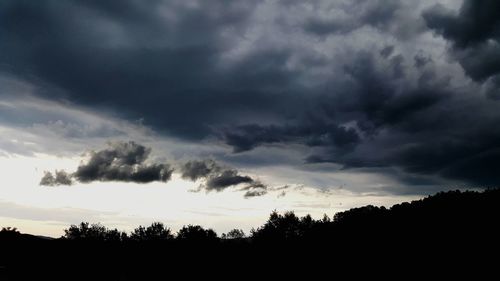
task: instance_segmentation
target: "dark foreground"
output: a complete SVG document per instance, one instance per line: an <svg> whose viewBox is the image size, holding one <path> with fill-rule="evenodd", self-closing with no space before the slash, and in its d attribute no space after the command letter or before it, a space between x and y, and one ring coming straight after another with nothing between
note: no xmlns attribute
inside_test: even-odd
<svg viewBox="0 0 500 281"><path fill-rule="evenodd" d="M477 279L483 274L498 272L500 257L499 244L500 190L496 189L482 192L452 192L440 193L418 201L396 205L389 209L367 206L336 214L333 219L314 220L309 217L300 218L291 213L280 214L272 213L268 221L248 237L243 237L237 232L229 233L223 239L216 236L212 231L193 226L187 226L174 236L159 223L147 228L138 228L130 235L96 225L83 224L70 227L62 239L48 239L20 233L7 229L0 232L0 280L156 280L205 278L257 279L300 277L312 281L324 275L333 280L341 274L358 275L394 275L399 272L401 278L406 279L418 274L425 275L436 270L449 277L466 271Z"/></svg>

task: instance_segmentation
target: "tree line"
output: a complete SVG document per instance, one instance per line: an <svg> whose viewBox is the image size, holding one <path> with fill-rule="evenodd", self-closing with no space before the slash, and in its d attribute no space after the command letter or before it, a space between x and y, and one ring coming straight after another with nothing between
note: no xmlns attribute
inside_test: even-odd
<svg viewBox="0 0 500 281"><path fill-rule="evenodd" d="M369 233L371 237L386 238L403 234L431 238L432 233L452 233L456 236L466 233L477 233L486 231L496 226L500 207L500 189L490 189L481 192L473 191L454 191L442 192L415 201L398 204L389 208L370 205L336 213L331 219L326 213L322 219L314 219L309 215L300 217L291 211L280 214L274 210L263 225L250 231L249 236L242 229L234 229L219 236L213 229L206 229L199 225L188 225L181 228L177 233L173 233L171 229L160 222L155 222L148 226L139 226L129 233L106 227L99 223L92 224L85 222L71 226L64 230L63 240L119 242L162 241L192 241L213 243L218 242L236 241L242 243L252 243L309 242L329 240L333 237L346 237L365 236ZM4 228L1 232L18 231Z"/></svg>
<svg viewBox="0 0 500 281"><path fill-rule="evenodd" d="M297 277L299 271L313 279L315 273L335 273L340 269L354 265L361 269L354 272L374 272L365 269L371 266L375 270L387 272L400 266L416 266L416 271L424 268L421 263L434 264L442 268L443 263L451 264L455 270L458 264L465 262L469 268L487 268L500 251L500 189L481 191L457 191L441 192L416 201L398 204L389 208L370 205L352 209L319 219L315 219L308 215L301 217L292 212L279 213L274 210L262 225L246 234L240 229L235 229L221 235L210 229L197 225L188 225L175 232L160 222L155 222L148 226L140 226L128 233L101 225L84 222L68 227L61 238L49 239L21 233L15 228L5 227L0 230L0 280L163 280L176 275L204 278L226 276L233 278L243 275L261 279L264 272L273 272L278 278ZM490 267L496 269L496 263Z"/></svg>

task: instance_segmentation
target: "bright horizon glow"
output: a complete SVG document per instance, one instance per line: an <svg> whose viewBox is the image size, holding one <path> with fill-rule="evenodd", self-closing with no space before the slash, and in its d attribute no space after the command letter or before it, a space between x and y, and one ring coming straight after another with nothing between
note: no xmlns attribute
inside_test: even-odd
<svg viewBox="0 0 500 281"><path fill-rule="evenodd" d="M293 211L298 215L310 214L315 218L320 218L325 214L331 216L335 213L354 207L370 204L388 206L404 201L415 199L419 196L404 196L398 197L363 194L357 194L340 189L324 193L309 187L292 189L283 197L278 190L264 196L245 199L242 191L228 190L220 192L195 192L199 184L181 179L179 174L174 173L171 180L166 183L157 182L145 184L114 182L96 182L87 184L77 183L71 186L61 186L47 187L38 185L44 171L63 170L74 171L79 163L79 157L65 158L41 154L37 154L33 157L21 156L0 156L0 169L7 172L3 177L3 187L0 191L0 227L12 226L29 233L57 237L63 234L63 229L80 222L101 223L107 227L130 231L140 225L147 225L155 221L162 221L175 232L184 225L197 224L207 228L212 228L220 234L235 228L241 228L248 234L251 228L256 228L263 224L274 209L279 212Z"/></svg>

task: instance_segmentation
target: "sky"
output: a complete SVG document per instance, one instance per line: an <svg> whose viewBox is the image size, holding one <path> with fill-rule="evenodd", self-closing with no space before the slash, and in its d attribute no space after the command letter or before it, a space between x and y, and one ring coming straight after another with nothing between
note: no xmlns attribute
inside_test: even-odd
<svg viewBox="0 0 500 281"><path fill-rule="evenodd" d="M434 0L411 1L381 0L254 0L180 0L120 1L84 0L54 1L4 0L0 2L0 226L16 226L23 232L58 237L68 225L86 221L130 231L135 227L160 220L175 231L186 224L198 224L221 233L237 227L248 231L263 224L272 210L310 214L316 218L363 205L388 206L450 189L481 189L499 186L500 180L500 109L500 1Z"/></svg>

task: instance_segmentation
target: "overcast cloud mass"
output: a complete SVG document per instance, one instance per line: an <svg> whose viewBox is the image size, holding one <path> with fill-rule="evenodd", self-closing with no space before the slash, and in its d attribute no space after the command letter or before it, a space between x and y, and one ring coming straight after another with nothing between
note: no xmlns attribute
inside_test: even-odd
<svg viewBox="0 0 500 281"><path fill-rule="evenodd" d="M47 173L40 184L51 185L98 181L122 181L143 183L169 180L174 172L191 181L203 180L199 190L220 191L232 186L245 191L246 198L266 194L269 184L242 173L240 169L273 169L279 167L323 173L376 173L392 178L402 186L389 192L419 194L453 185L480 187L498 186L500 182L500 129L500 4L497 0L475 1L394 1L390 0L324 1L233 0L59 1L5 0L0 5L0 81L18 81L0 84L0 123L33 133L38 137L49 132L59 133L61 146L78 153L84 152L67 143L84 139L134 139L124 127L114 127L104 122L98 126L79 126L79 122L47 110L34 113L20 113L21 103L14 105L7 100L22 99L21 90L34 98L94 112L142 126L154 136L197 147L176 152L172 145L166 162L147 161L152 151L141 143L129 142L115 143L110 148L96 151L74 171ZM18 143L2 140L0 148L5 153L30 154L30 148L19 149ZM52 144L46 146L52 153L64 153Z"/></svg>

